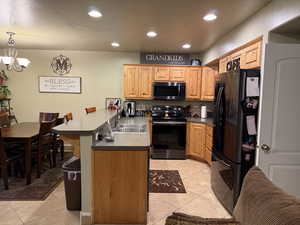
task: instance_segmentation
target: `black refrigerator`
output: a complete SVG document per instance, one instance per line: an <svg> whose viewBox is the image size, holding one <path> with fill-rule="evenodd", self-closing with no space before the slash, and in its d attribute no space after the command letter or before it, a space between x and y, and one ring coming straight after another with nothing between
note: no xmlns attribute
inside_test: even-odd
<svg viewBox="0 0 300 225"><path fill-rule="evenodd" d="M216 82L215 93L215 110L213 142L213 148L211 172L211 181L212 189L218 199L227 210L228 212L232 213L240 192L243 178L247 172L255 163L255 153L257 136L256 131L258 111L259 99L260 70L244 70L240 70L227 72L220 75L220 81Z"/></svg>

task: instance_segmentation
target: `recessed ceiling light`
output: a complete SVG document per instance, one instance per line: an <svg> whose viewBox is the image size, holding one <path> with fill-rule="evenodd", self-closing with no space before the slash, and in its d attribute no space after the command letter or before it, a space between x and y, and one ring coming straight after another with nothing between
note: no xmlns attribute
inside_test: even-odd
<svg viewBox="0 0 300 225"><path fill-rule="evenodd" d="M191 44L185 43L187 44L182 45L182 48L187 49L191 48Z"/></svg>
<svg viewBox="0 0 300 225"><path fill-rule="evenodd" d="M111 46L115 47L119 47L120 45L120 44L116 42L112 42L111 45Z"/></svg>
<svg viewBox="0 0 300 225"><path fill-rule="evenodd" d="M91 17L98 18L102 17L101 11L100 13L98 10L92 10L88 12L88 15Z"/></svg>
<svg viewBox="0 0 300 225"><path fill-rule="evenodd" d="M209 13L202 18L206 21L212 21L217 19L217 15L214 13Z"/></svg>
<svg viewBox="0 0 300 225"><path fill-rule="evenodd" d="M149 31L147 34L148 37L156 37L157 35L158 34L154 31Z"/></svg>

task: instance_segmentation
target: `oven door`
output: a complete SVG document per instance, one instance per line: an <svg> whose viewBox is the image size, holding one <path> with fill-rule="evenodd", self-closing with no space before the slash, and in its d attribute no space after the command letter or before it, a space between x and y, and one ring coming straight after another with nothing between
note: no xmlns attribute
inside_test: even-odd
<svg viewBox="0 0 300 225"><path fill-rule="evenodd" d="M185 159L186 135L186 121L153 121L152 126L152 143L153 147L152 150L151 157L155 159Z"/></svg>
<svg viewBox="0 0 300 225"><path fill-rule="evenodd" d="M153 85L154 100L184 100L185 98L185 83L173 82L154 82Z"/></svg>

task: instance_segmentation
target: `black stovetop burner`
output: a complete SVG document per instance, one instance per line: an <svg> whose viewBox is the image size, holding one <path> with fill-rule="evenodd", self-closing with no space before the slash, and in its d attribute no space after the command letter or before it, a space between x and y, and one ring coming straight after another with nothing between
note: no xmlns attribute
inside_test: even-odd
<svg viewBox="0 0 300 225"><path fill-rule="evenodd" d="M152 111L151 109L152 114L152 118L155 120L161 120L184 121L185 119L185 108L181 106L153 106Z"/></svg>

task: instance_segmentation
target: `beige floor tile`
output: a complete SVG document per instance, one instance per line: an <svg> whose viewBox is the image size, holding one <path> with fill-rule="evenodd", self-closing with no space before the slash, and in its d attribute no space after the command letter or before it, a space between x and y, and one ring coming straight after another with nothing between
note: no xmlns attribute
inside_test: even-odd
<svg viewBox="0 0 300 225"><path fill-rule="evenodd" d="M150 169L178 170L186 189L187 193L174 194L176 193L150 193L150 210L148 214L148 225L164 225L166 217L170 215L175 211L199 216L208 217L229 218L230 216L216 198L210 187L210 169L207 164L191 160L150 160ZM64 184L62 182L45 201L4 202L0 202L0 225L79 225L79 211L67 211L65 204Z"/></svg>
<svg viewBox="0 0 300 225"><path fill-rule="evenodd" d="M165 219L168 216L175 210L178 208L166 202L162 201L158 195L152 195L152 193L149 199L149 205L148 220L148 224L153 224L160 221L161 220Z"/></svg>
<svg viewBox="0 0 300 225"><path fill-rule="evenodd" d="M23 225L23 223L16 212L11 208L7 206L1 206L0 215L0 225Z"/></svg>

